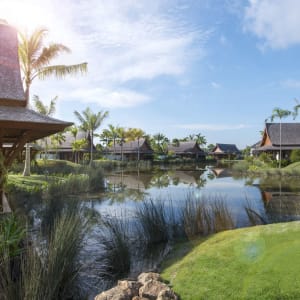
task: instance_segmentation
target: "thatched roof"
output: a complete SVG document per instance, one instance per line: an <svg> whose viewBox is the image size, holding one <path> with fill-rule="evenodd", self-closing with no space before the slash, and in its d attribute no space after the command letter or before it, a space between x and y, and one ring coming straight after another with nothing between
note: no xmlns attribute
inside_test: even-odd
<svg viewBox="0 0 300 300"><path fill-rule="evenodd" d="M22 136L27 132L28 137L27 142L33 141L60 131L64 130L64 128L73 124L69 122L66 122L42 115L32 110L27 109L23 107L16 107L0 106L0 130L2 130L2 142L7 143L13 142L21 136Z"/></svg>
<svg viewBox="0 0 300 300"><path fill-rule="evenodd" d="M72 125L72 123L62 121L42 115L26 108L25 109L26 102L21 80L18 52L18 43L16 30L11 26L0 24L0 150L4 143L12 144L11 148L3 150L5 159L4 162L6 166L9 166L20 151L22 151L25 143L36 140L63 130L68 126Z"/></svg>
<svg viewBox="0 0 300 300"><path fill-rule="evenodd" d="M235 144L227 144L217 143L215 147L212 152L214 154L239 154L240 152L240 151L236 146Z"/></svg>
<svg viewBox="0 0 300 300"><path fill-rule="evenodd" d="M12 27L4 24L0 24L0 105L10 105L25 106L26 104L20 73L20 68L18 56L18 46L17 35L16 30Z"/></svg>
<svg viewBox="0 0 300 300"><path fill-rule="evenodd" d="M198 143L195 141L189 141L185 142L180 142L178 146L170 145L168 145L168 150L170 151L172 151L176 154L195 154L195 153L205 156L205 152L200 148Z"/></svg>
<svg viewBox="0 0 300 300"><path fill-rule="evenodd" d="M300 145L300 123L282 123L281 126L281 145L284 146ZM266 126L266 132L270 139L273 146L279 146L280 144L280 124L278 123L267 123Z"/></svg>
<svg viewBox="0 0 300 300"><path fill-rule="evenodd" d="M146 140L146 139L141 138L141 139L124 143L122 146L117 142L116 141L115 148L113 146L109 148L110 153L111 152L120 153L123 151L124 154L137 153L139 149L140 154L153 154L153 150L149 144Z"/></svg>
<svg viewBox="0 0 300 300"><path fill-rule="evenodd" d="M65 140L54 149L51 149L51 138L49 137L46 138L48 146L49 147L48 152L52 150L55 150L55 152L70 152L74 151L71 149L73 149L72 145L75 140L74 136L73 135L70 131L68 131L63 134L65 139ZM77 141L82 139L87 140L87 145L80 150L81 151L86 152L90 152L90 136L87 132L83 131L78 131L76 138ZM45 142L46 141L43 140L39 141L39 144L44 147L45 146ZM93 150L96 150L96 148L93 144Z"/></svg>

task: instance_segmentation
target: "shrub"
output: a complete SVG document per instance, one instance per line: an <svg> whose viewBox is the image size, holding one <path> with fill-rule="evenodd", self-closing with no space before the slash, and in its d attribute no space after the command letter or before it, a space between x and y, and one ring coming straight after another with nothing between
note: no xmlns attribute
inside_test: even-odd
<svg viewBox="0 0 300 300"><path fill-rule="evenodd" d="M300 161L300 149L295 149L293 150L292 150L290 158L291 162L296 162Z"/></svg>

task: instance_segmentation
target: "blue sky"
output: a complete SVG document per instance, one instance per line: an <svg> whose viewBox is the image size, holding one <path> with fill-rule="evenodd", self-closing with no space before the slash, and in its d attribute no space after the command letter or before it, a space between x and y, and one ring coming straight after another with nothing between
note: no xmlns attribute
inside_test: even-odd
<svg viewBox="0 0 300 300"><path fill-rule="evenodd" d="M295 98L300 99L300 0L192 0L188 1L170 0L88 0L43 0L0 0L0 17L19 27L35 28L42 25L49 29L48 40L63 43L72 49L72 54L61 56L56 63L72 64L87 61L89 65L88 75L60 80L35 81L30 94L37 94L47 104L53 96L58 96L56 118L77 122L73 110L83 111L88 105L93 111L108 110L110 114L102 128L110 124L126 127L138 127L150 134L161 132L171 139L175 137L183 137L193 133L200 133L206 136L208 143L235 143L241 148L259 141L264 122L274 108L292 109L295 104Z"/></svg>

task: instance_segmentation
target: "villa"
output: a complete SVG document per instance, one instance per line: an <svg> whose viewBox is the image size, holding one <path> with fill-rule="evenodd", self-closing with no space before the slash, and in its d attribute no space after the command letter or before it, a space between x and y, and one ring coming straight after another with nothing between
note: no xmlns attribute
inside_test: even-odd
<svg viewBox="0 0 300 300"><path fill-rule="evenodd" d="M223 159L231 159L238 158L241 154L240 150L239 150L235 144L225 144L217 143L216 145L210 154L216 159L218 160Z"/></svg>
<svg viewBox="0 0 300 300"><path fill-rule="evenodd" d="M300 123L266 123L262 139L259 147L256 148L254 153L257 154L264 152L273 154L274 158L278 155L281 149L282 152L282 158L289 158L292 150L296 149L300 149Z"/></svg>

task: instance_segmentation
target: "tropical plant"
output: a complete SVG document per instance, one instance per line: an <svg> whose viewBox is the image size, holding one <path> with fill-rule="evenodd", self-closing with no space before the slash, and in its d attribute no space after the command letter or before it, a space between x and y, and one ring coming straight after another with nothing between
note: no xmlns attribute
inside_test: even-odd
<svg viewBox="0 0 300 300"><path fill-rule="evenodd" d="M166 146L169 141L169 140L165 135L161 133L156 133L158 134L153 135L152 139L152 143L153 147L159 154L164 153L165 153Z"/></svg>
<svg viewBox="0 0 300 300"><path fill-rule="evenodd" d="M118 127L117 130L117 132L119 143L121 147L121 158L122 162L124 158L123 155L123 145L126 141L127 136L127 132L126 132L125 128L121 127Z"/></svg>
<svg viewBox="0 0 300 300"><path fill-rule="evenodd" d="M280 120L280 129L279 136L280 141L279 150L279 168L281 168L282 152L282 118L285 118L291 115L292 113L292 112L288 110L284 110L279 108L274 108L270 117L271 122L273 122L275 118L279 118Z"/></svg>
<svg viewBox="0 0 300 300"><path fill-rule="evenodd" d="M83 73L87 72L87 63L84 63L72 65L51 65L52 61L62 53L71 53L70 49L64 45L59 43L52 43L46 46L44 40L48 33L48 30L44 28L37 28L30 34L27 32L19 32L19 56L22 75L25 88L26 106L29 107L30 91L31 84L35 78L45 79L51 76L54 76L58 78L63 78L68 75ZM29 146L27 145L25 164L23 175L28 177L30 174L30 157Z"/></svg>
<svg viewBox="0 0 300 300"><path fill-rule="evenodd" d="M72 143L72 149L74 153L74 161L75 163L79 163L78 152L83 148L87 146L87 142L86 139L80 139L78 140L74 140Z"/></svg>
<svg viewBox="0 0 300 300"><path fill-rule="evenodd" d="M56 150L56 159L58 155L58 149L59 145L61 145L66 139L66 138L63 132L60 132L55 134L50 137L51 141L51 142L53 146Z"/></svg>
<svg viewBox="0 0 300 300"><path fill-rule="evenodd" d="M94 114L88 106L82 113L82 114L77 111L74 111L75 116L77 117L81 124L81 129L89 133L90 137L90 164L92 163L93 159L93 146L94 134L95 130L99 128L101 125L104 119L108 117L108 111L100 111Z"/></svg>
<svg viewBox="0 0 300 300"><path fill-rule="evenodd" d="M49 106L45 105L40 99L39 96L35 95L34 95L32 99L33 100L36 111L37 111L41 114L46 116L50 116L54 114L55 112L56 107L55 107L58 96L56 96L52 99L51 100ZM45 146L44 151L45 156L45 160L47 156L48 145L47 138L43 138L42 140L44 141Z"/></svg>
<svg viewBox="0 0 300 300"><path fill-rule="evenodd" d="M127 132L127 136L130 138L128 139L133 141L136 140L138 141L138 144L137 159L139 162L140 158L140 139L144 137L145 136L145 132L142 129L138 128L129 128Z"/></svg>

